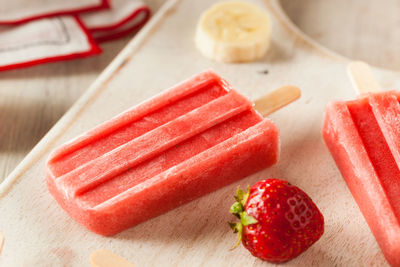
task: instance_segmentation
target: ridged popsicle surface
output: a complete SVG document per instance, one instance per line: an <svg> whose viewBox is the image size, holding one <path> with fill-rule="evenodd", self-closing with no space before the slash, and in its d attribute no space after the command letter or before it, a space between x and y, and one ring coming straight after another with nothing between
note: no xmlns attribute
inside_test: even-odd
<svg viewBox="0 0 400 267"><path fill-rule="evenodd" d="M394 91L364 95L356 100L330 103L327 107L323 129L323 137L340 171L382 250L389 263L393 266L400 266L400 177L399 160L400 106L399 102L400 94Z"/></svg>
<svg viewBox="0 0 400 267"><path fill-rule="evenodd" d="M47 163L47 183L50 191L62 207L76 220L94 232L105 235L111 235L158 215L273 164L277 161L279 150L278 130L272 122L261 117L252 107L252 103L234 90L222 79L213 72L208 71L200 74L123 113L53 151Z"/></svg>

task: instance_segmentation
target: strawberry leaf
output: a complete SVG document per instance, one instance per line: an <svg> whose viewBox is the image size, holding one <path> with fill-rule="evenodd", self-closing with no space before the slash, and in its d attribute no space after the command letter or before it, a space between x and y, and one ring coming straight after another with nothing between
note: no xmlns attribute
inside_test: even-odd
<svg viewBox="0 0 400 267"><path fill-rule="evenodd" d="M246 193L241 189L238 186L236 193L235 200L238 202L242 203L242 201Z"/></svg>
<svg viewBox="0 0 400 267"><path fill-rule="evenodd" d="M246 203L249 196L249 191L250 191L248 186L247 192L246 192L242 190L238 187L236 191L236 196L234 197L236 201L230 208L229 212L236 216L236 217L240 219L240 222L236 223L228 222L229 226L230 226L234 233L237 233L237 240L238 240L234 248L231 249L238 247L242 239L243 227L248 225L253 224L258 222L255 218L247 214L244 210L245 203Z"/></svg>
<svg viewBox="0 0 400 267"><path fill-rule="evenodd" d="M239 246L242 239L243 226L240 222L236 223L232 223L230 222L228 223L232 229L234 233L237 233L237 242L233 248L230 250L232 250Z"/></svg>
<svg viewBox="0 0 400 267"><path fill-rule="evenodd" d="M242 206L244 207L246 203L249 196L249 189L248 187L247 193L244 194L241 202Z"/></svg>
<svg viewBox="0 0 400 267"><path fill-rule="evenodd" d="M229 209L230 213L231 213L235 215L239 215L243 210L243 208L240 202L236 202L230 207L230 211Z"/></svg>
<svg viewBox="0 0 400 267"><path fill-rule="evenodd" d="M241 224L245 226L252 224L254 224L258 222L255 218L249 215L245 212L242 212L240 215Z"/></svg>

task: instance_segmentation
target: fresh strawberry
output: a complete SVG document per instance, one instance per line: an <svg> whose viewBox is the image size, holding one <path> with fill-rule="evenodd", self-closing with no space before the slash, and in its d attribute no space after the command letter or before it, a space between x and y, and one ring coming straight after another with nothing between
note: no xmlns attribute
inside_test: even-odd
<svg viewBox="0 0 400 267"><path fill-rule="evenodd" d="M239 218L241 222L235 223L229 223L233 230L238 233L238 245L241 239L244 246L255 256L264 260L275 262L283 262L292 259L296 257L307 249L321 237L324 231L324 220L323 216L317 207L308 195L297 187L292 185L286 181L275 179L269 179L260 181L251 187L246 194L241 188L237 190L236 202L230 207L230 212Z"/></svg>

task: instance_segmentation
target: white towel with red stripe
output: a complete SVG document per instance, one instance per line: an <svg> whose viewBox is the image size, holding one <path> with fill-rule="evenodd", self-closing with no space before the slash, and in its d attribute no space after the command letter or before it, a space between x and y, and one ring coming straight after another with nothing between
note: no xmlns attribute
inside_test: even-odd
<svg viewBox="0 0 400 267"><path fill-rule="evenodd" d="M0 0L0 70L6 70L34 65L42 63L84 57L101 53L101 49L97 43L115 39L135 32L143 26L150 16L150 9L139 0L11 0Z"/></svg>

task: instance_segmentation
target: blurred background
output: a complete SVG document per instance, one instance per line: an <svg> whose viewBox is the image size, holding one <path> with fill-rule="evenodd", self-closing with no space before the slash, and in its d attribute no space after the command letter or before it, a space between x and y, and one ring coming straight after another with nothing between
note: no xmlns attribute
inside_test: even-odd
<svg viewBox="0 0 400 267"><path fill-rule="evenodd" d="M305 33L310 37L327 48L349 58L365 61L374 66L400 71L400 1L396 0L385 0L381 1L369 0L355 0L351 1L343 0L280 0L282 7L292 21Z"/></svg>

